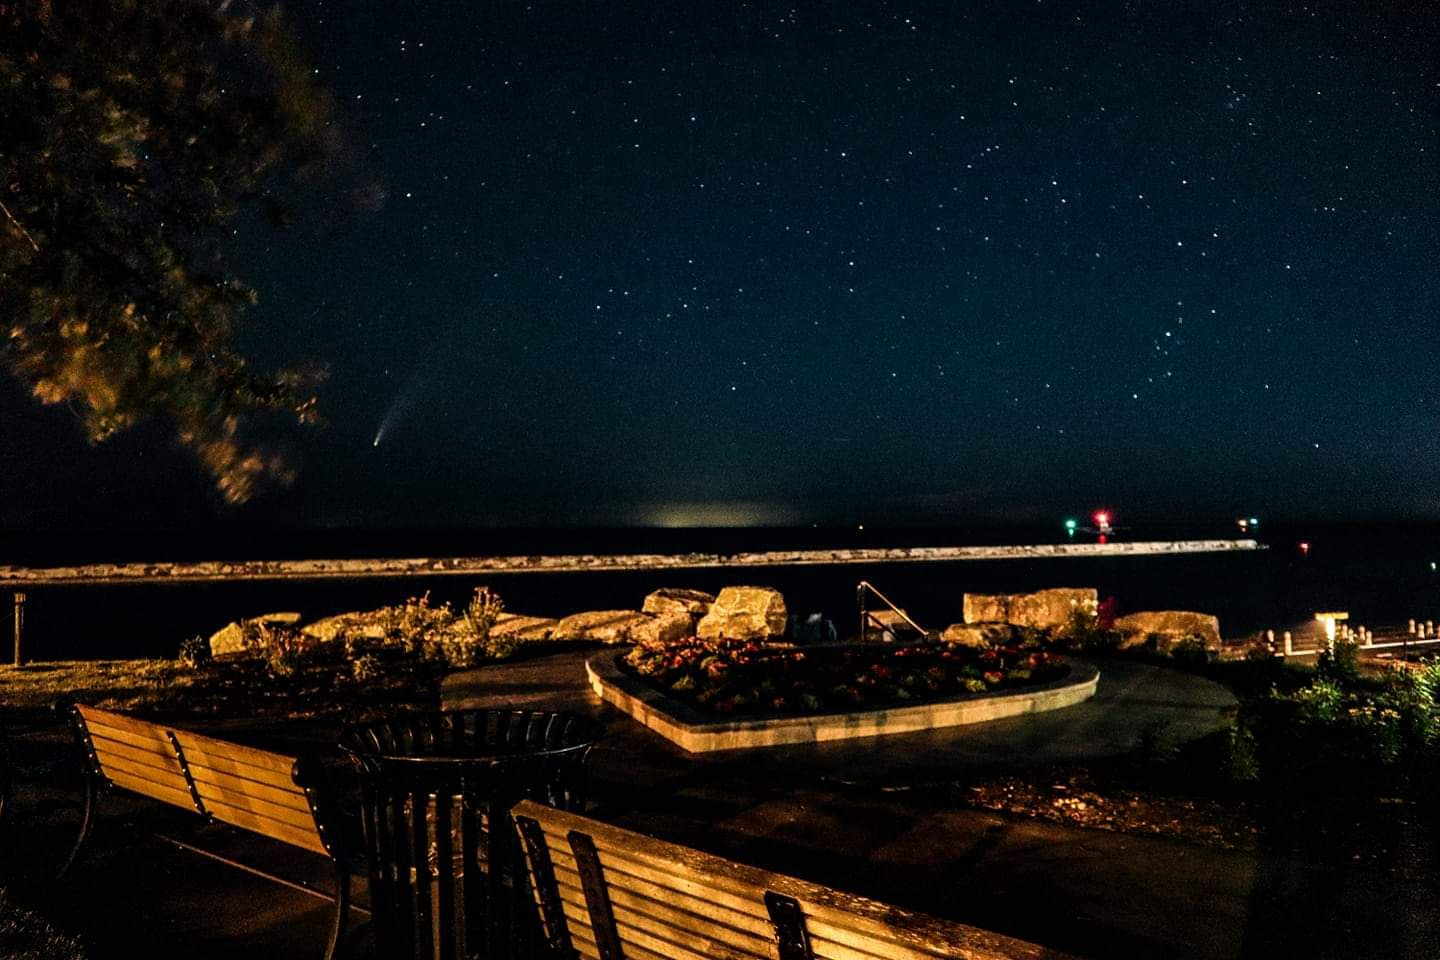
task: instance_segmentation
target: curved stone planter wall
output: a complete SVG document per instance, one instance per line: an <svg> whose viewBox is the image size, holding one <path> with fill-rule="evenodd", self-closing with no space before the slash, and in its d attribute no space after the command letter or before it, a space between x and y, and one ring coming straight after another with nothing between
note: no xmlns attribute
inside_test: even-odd
<svg viewBox="0 0 1440 960"><path fill-rule="evenodd" d="M1070 673L1058 681L1012 692L971 695L956 699L909 706L803 716L762 719L720 720L703 714L688 705L667 696L622 671L616 664L617 655L609 650L589 659L586 664L588 680L598 696L688 752L763 747L903 733L976 723L1025 714L1059 709L1079 703L1094 695L1100 672L1088 662L1069 660Z"/></svg>

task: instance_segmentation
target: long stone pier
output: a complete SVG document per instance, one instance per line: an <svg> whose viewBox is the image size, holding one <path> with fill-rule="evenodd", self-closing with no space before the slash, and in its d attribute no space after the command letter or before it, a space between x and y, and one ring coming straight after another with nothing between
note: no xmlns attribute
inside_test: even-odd
<svg viewBox="0 0 1440 960"><path fill-rule="evenodd" d="M732 553L531 555L445 558L221 561L178 563L110 563L54 567L0 566L0 590L55 586L287 580L307 580L557 573L924 562L1157 556L1262 550L1264 546L1252 539L969 546L799 550Z"/></svg>

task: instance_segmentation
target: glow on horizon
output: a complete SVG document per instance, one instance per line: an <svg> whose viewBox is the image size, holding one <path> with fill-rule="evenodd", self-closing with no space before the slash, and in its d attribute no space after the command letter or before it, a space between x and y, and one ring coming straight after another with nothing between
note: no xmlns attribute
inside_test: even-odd
<svg viewBox="0 0 1440 960"><path fill-rule="evenodd" d="M640 512L640 520L645 524L669 528L773 526L794 524L800 520L793 509L781 504L755 501L716 501L712 502L664 503L647 505Z"/></svg>

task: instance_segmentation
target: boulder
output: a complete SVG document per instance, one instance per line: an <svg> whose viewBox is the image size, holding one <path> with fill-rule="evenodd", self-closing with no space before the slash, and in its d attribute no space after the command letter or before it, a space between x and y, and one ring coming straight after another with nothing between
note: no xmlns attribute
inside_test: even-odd
<svg viewBox="0 0 1440 960"><path fill-rule="evenodd" d="M322 643L327 643L348 638L383 639L386 634L385 614L380 611L344 613L324 618L301 628L301 634Z"/></svg>
<svg viewBox="0 0 1440 960"><path fill-rule="evenodd" d="M490 629L490 637L497 639L508 639L512 638L523 641L542 641L550 638L559 622L554 619L521 615L510 613L501 613Z"/></svg>
<svg viewBox="0 0 1440 960"><path fill-rule="evenodd" d="M700 620L696 627L697 637L705 640L726 639L763 640L784 634L787 624L787 612L783 596L772 588L749 586L723 588L708 611Z"/></svg>
<svg viewBox="0 0 1440 960"><path fill-rule="evenodd" d="M247 653L251 648L250 638L240 622L231 622L210 636L209 644L212 657L218 657L232 656Z"/></svg>
<svg viewBox="0 0 1440 960"><path fill-rule="evenodd" d="M967 624L997 622L1043 630L1063 629L1069 626L1077 610L1093 615L1098 609L1098 591L1093 588L1052 588L1031 593L991 595L965 593L964 598L964 620Z"/></svg>
<svg viewBox="0 0 1440 960"><path fill-rule="evenodd" d="M302 615L297 612L274 612L232 622L210 636L209 643L212 656L219 657L240 655L257 651L262 645L262 627L272 627L292 626L300 621Z"/></svg>
<svg viewBox="0 0 1440 960"><path fill-rule="evenodd" d="M654 618L642 612L629 610L607 610L576 613L561 619L554 628L551 637L557 641L589 641L610 644L621 644L635 642L635 636L645 634Z"/></svg>
<svg viewBox="0 0 1440 960"><path fill-rule="evenodd" d="M707 613L715 600L714 596L706 592L683 588L661 588L647 595L642 606L642 611L655 616L662 616L678 613L683 613L697 621Z"/></svg>
<svg viewBox="0 0 1440 960"><path fill-rule="evenodd" d="M951 624L940 634L942 642L980 649L987 649L1005 642L1013 637L1013 629L1009 624L988 622L971 624Z"/></svg>
<svg viewBox="0 0 1440 960"><path fill-rule="evenodd" d="M1207 650L1220 650L1221 638L1218 618L1213 615L1188 611L1141 611L1117 618L1114 627L1122 636L1121 648L1144 646L1152 635L1159 639L1164 650L1168 650L1174 643L1189 637L1197 637L1202 640Z"/></svg>
<svg viewBox="0 0 1440 960"><path fill-rule="evenodd" d="M673 612L667 614L651 617L649 622L635 625L630 631L631 641L643 646L654 647L663 647L693 635L695 624L690 615L684 612Z"/></svg>

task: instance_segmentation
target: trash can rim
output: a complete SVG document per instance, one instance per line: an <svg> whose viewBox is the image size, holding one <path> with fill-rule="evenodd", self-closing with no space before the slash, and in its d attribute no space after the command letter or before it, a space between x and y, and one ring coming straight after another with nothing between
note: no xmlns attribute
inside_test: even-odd
<svg viewBox="0 0 1440 960"><path fill-rule="evenodd" d="M342 751L359 759L380 759L389 762L413 762L421 765L443 763L483 763L513 759L519 760L562 756L571 753L588 751L603 736L604 726L593 719L568 711L535 711L489 708L476 708L467 710L439 711L403 715L390 719L348 725L342 730L338 745ZM579 735L578 741L554 746L531 746L521 743L512 748L490 752L460 753L444 750L426 753L412 753L375 749L359 741L359 731L416 720L480 714L512 715L517 714L571 718L579 723L572 730Z"/></svg>

